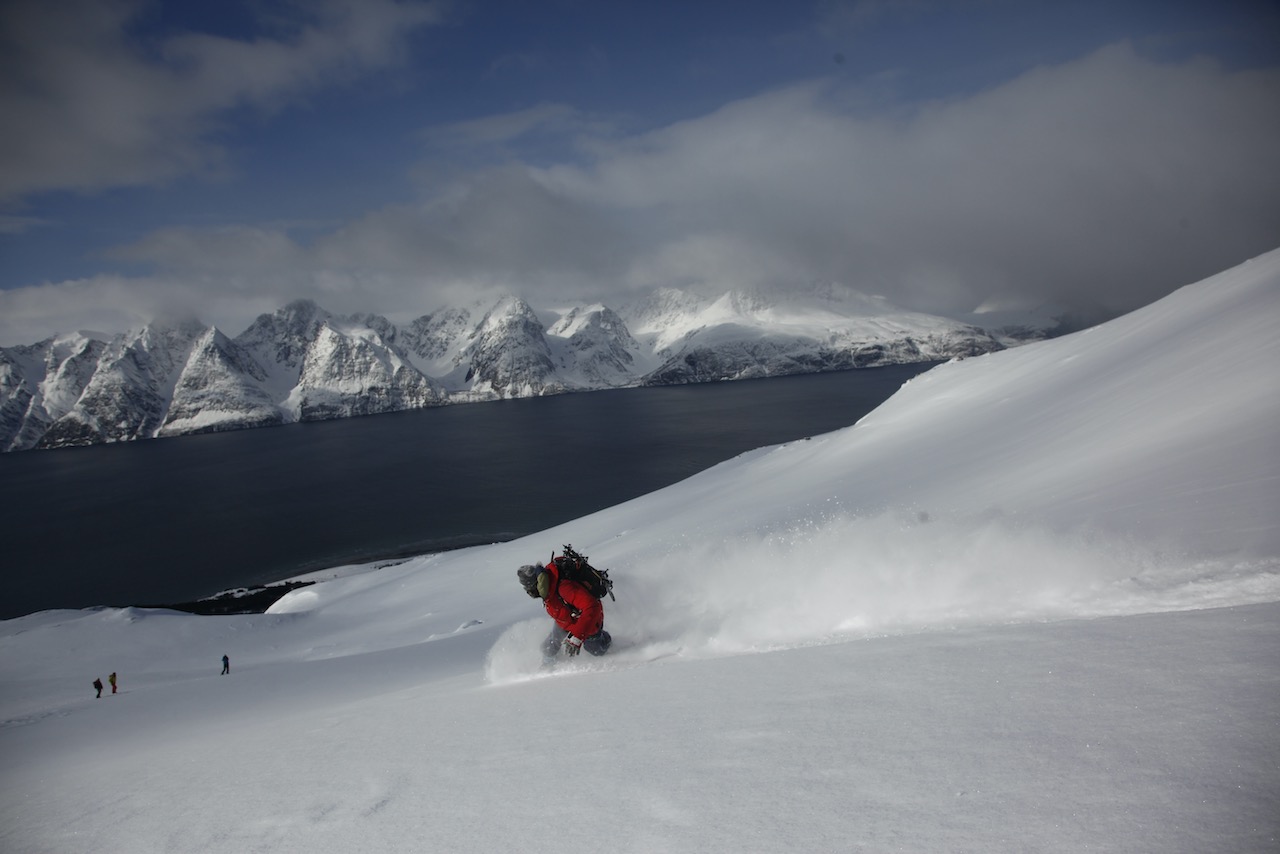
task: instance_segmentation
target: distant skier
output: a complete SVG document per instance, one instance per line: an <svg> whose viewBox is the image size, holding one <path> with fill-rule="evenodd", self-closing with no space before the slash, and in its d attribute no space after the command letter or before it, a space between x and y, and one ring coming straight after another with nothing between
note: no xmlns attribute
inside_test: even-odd
<svg viewBox="0 0 1280 854"><path fill-rule="evenodd" d="M100 678L95 677L95 679L92 684L95 689L97 693L95 698L101 698L104 686Z"/></svg>
<svg viewBox="0 0 1280 854"><path fill-rule="evenodd" d="M112 672L109 676L108 680L111 686L111 693L116 695L117 691L117 676L116 672Z"/></svg>
<svg viewBox="0 0 1280 854"><path fill-rule="evenodd" d="M562 647L569 656L577 655L584 647L590 655L603 656L611 645L611 635L603 629L603 607L601 601L593 595L581 583L568 579L560 579L558 568L554 561L544 566L526 565L519 568L517 574L523 588L529 596L542 599L546 611L556 623L542 644L543 662L550 665Z"/></svg>
<svg viewBox="0 0 1280 854"><path fill-rule="evenodd" d="M225 675L229 674L229 658L225 653L222 657L222 668L221 675Z"/></svg>

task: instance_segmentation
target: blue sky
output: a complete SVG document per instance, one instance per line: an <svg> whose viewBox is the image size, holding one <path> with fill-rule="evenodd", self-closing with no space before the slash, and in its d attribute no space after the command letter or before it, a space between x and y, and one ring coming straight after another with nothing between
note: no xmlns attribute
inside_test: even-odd
<svg viewBox="0 0 1280 854"><path fill-rule="evenodd" d="M464 296L502 288L537 298L623 300L657 286L720 288L834 279L913 308L944 313L1046 302L1123 312L1280 244L1280 11L1269 2L1036 2L1029 0L823 0L819 2L428 2L355 0L176 3L117 0L9 0L0 17L0 346L79 328L118 331L160 314L191 313L236 335L258 313L306 296L335 311L375 311L403 320Z"/></svg>

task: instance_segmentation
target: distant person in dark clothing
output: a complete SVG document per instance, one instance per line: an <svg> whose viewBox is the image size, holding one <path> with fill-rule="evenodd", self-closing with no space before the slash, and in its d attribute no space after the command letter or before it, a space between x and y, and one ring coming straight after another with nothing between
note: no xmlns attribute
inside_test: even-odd
<svg viewBox="0 0 1280 854"><path fill-rule="evenodd" d="M95 678L92 684L95 689L96 689L97 693L96 697L101 699L102 692L104 687L102 682L100 678Z"/></svg>
<svg viewBox="0 0 1280 854"><path fill-rule="evenodd" d="M222 658L222 668L221 675L227 675L229 672L229 660L228 656L224 654Z"/></svg>
<svg viewBox="0 0 1280 854"><path fill-rule="evenodd" d="M111 686L111 690L112 694L117 694L117 675L114 671L109 676L108 680Z"/></svg>

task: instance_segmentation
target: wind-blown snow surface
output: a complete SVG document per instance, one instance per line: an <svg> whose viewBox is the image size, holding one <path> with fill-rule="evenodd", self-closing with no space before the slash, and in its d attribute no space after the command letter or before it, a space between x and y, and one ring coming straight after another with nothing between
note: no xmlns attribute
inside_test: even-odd
<svg viewBox="0 0 1280 854"><path fill-rule="evenodd" d="M668 851L1273 851L1280 847L1280 379L1280 252L1272 253L1089 332L942 366L917 378L853 428L747 454L675 486L520 541L421 558L291 592L267 616L208 618L137 609L47 612L0 623L0 850L29 852ZM517 586L513 570L568 541L614 572L618 601L606 606L616 651L541 674L536 647L549 622ZM122 694L95 701L89 681L118 670ZM225 651L233 673L217 675Z"/></svg>

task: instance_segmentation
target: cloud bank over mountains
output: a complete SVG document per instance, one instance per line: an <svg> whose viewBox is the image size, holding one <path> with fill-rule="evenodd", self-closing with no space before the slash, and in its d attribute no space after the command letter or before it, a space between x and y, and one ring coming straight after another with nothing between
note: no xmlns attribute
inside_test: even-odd
<svg viewBox="0 0 1280 854"><path fill-rule="evenodd" d="M396 319L422 305L503 290L533 298L613 299L663 286L715 290L834 280L916 310L944 314L1052 303L1115 314L1134 309L1192 281L1275 247L1280 226L1280 69L1233 68L1214 59L1161 60L1131 42L1117 42L1070 61L1041 65L996 85L926 101L898 97L892 68L879 77L828 75L783 83L681 119L650 126L628 112L604 113L556 99L418 129L399 195L311 221L239 220L173 223L113 244L103 261L121 269L63 281L29 282L0 292L0 346L78 327L120 331L162 313L192 312L225 328L243 328L258 314L296 298L312 298L340 312L371 309ZM10 200L53 190L88 191L179 181L236 169L237 152L221 142L220 129L230 113L293 110L313 92L395 68L416 43L410 36L435 30L447 16L434 6L385 2L358 6L332 1L304 23L252 42L206 34L169 38L142 52L121 34L135 7L108 3L20 55L25 74L2 91L18 131L5 144L0 190ZM51 34L48 15L22 5L9 13L11 34ZM42 229L11 204L9 230ZM320 187L361 158L314 177ZM59 60L79 46L75 66Z"/></svg>

